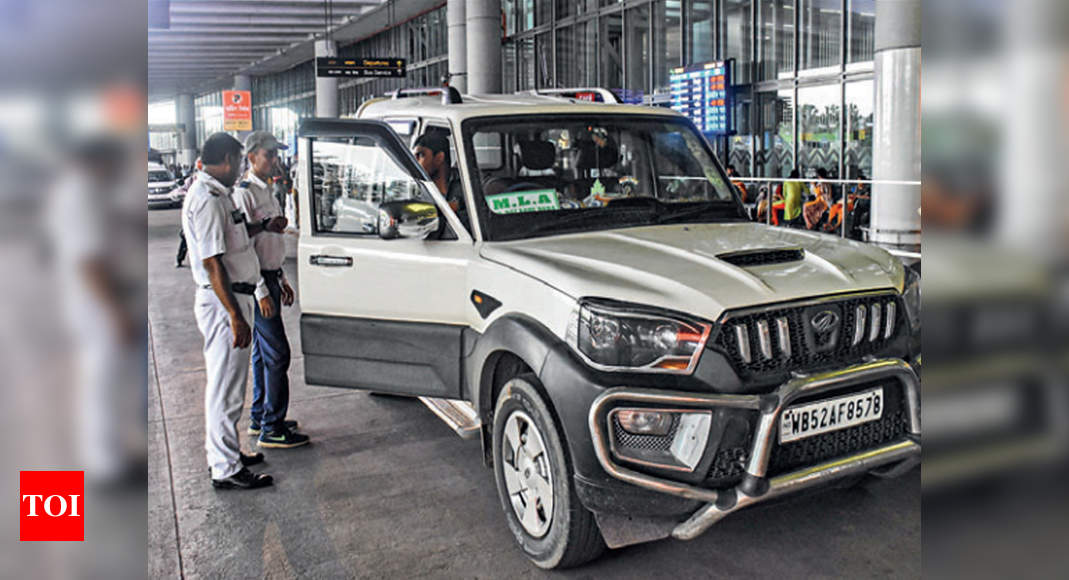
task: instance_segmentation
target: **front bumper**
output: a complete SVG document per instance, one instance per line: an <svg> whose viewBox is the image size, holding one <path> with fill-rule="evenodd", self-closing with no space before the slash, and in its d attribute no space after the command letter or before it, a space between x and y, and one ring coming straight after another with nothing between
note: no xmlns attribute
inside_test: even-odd
<svg viewBox="0 0 1069 580"><path fill-rule="evenodd" d="M165 192L167 193L148 194L147 199L148 206L153 207L172 207L181 205L184 199L184 194L178 195L174 195L170 192Z"/></svg>
<svg viewBox="0 0 1069 580"><path fill-rule="evenodd" d="M910 365L899 359L874 360L846 368L810 375L797 375L768 395L719 395L621 387L608 390L595 399L588 416L588 425L597 459L603 469L613 478L652 491L707 503L671 532L677 539L693 539L728 514L744 507L852 474L861 473L897 463L896 472L919 462L920 452L919 380ZM726 489L711 489L637 471L615 461L610 448L608 414L615 406L643 405L695 409L741 409L759 413L759 419L747 456L743 477L739 485ZM908 422L908 431L905 437L876 447L767 478L772 450L781 412L799 397L893 378L901 383Z"/></svg>

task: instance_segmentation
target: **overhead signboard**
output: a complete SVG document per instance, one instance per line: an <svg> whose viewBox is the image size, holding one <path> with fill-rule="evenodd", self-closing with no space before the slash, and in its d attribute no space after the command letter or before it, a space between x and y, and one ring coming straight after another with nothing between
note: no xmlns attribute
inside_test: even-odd
<svg viewBox="0 0 1069 580"><path fill-rule="evenodd" d="M406 58L353 58L331 57L316 57L316 77L406 77Z"/></svg>
<svg viewBox="0 0 1069 580"><path fill-rule="evenodd" d="M252 117L251 92L243 90L227 90L222 92L223 106L223 130L228 131L252 131Z"/></svg>
<svg viewBox="0 0 1069 580"><path fill-rule="evenodd" d="M672 69L670 73L671 99L671 107L690 118L699 130L710 136L734 135L735 127L733 111L734 93L732 88L734 60L730 59L726 61L718 61Z"/></svg>

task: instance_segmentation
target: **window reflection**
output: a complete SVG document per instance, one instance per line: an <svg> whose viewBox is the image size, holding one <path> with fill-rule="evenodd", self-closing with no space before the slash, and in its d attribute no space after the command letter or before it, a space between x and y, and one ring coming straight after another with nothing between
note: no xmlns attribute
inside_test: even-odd
<svg viewBox="0 0 1069 580"><path fill-rule="evenodd" d="M623 88L623 52L622 17L621 12L600 17L601 31L598 45L601 56L601 85L605 88Z"/></svg>
<svg viewBox="0 0 1069 580"><path fill-rule="evenodd" d="M653 25L654 29L654 40L653 56L655 65L654 78L654 86L655 92L666 92L670 91L669 80L669 73L670 69L681 65L681 0L658 0L654 5Z"/></svg>
<svg viewBox="0 0 1069 580"><path fill-rule="evenodd" d="M841 0L799 0L799 22L801 34L800 59L801 59L800 74L812 74L834 72L840 68L841 48L842 9Z"/></svg>
<svg viewBox="0 0 1069 580"><path fill-rule="evenodd" d="M813 176L818 168L825 168L831 176L837 176L840 158L840 148L839 133L841 109L841 88L838 84L821 86L800 88L798 92L799 106L798 110L799 144L798 164L803 177Z"/></svg>
<svg viewBox="0 0 1069 580"><path fill-rule="evenodd" d="M861 62L871 67L874 49L875 9L875 0L848 0L848 20L847 57L848 69L862 68L857 66Z"/></svg>
<svg viewBox="0 0 1069 580"><path fill-rule="evenodd" d="M756 175L766 177L787 177L794 166L793 135L793 89L784 89L777 92L758 93L757 103L759 108L756 131L757 151L755 158Z"/></svg>
<svg viewBox="0 0 1069 580"><path fill-rule="evenodd" d="M649 92L649 67L650 63L649 52L649 6L640 6L626 11L627 36L626 40L627 52L627 84L626 88L644 93Z"/></svg>
<svg viewBox="0 0 1069 580"><path fill-rule="evenodd" d="M688 62L694 64L714 60L713 11L713 3L709 0L695 0L688 3L688 20L689 24L688 39Z"/></svg>
<svg viewBox="0 0 1069 580"><path fill-rule="evenodd" d="M846 99L846 122L844 136L846 147L844 154L845 178L860 178L864 176L871 178L872 174L874 87L872 80L849 83L845 86Z"/></svg>
<svg viewBox="0 0 1069 580"><path fill-rule="evenodd" d="M792 77L794 68L794 15L793 0L760 0L758 7L759 50L758 77L763 80Z"/></svg>
<svg viewBox="0 0 1069 580"><path fill-rule="evenodd" d="M722 11L721 33L724 39L724 59L732 58L736 59L735 82L740 84L750 83L750 75L751 49L753 41L753 29L751 15L751 0L724 0Z"/></svg>

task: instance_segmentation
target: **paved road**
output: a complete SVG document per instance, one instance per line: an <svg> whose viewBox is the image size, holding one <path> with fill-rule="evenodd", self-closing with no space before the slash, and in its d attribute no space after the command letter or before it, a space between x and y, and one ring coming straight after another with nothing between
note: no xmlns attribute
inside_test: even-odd
<svg viewBox="0 0 1069 580"><path fill-rule="evenodd" d="M919 470L900 480L874 482L860 488L823 492L776 505L760 506L730 516L694 542L669 540L617 550L580 569L550 575L529 564L510 536L496 496L491 472L482 466L478 443L461 440L417 401L369 396L365 392L304 385L298 330L299 313L295 307L284 312L293 345L291 418L297 418L314 443L303 449L268 451L265 469L276 477L275 487L251 492L216 492L209 484L203 452L203 363L200 338L192 314L193 290L189 268L174 269L178 211L149 211L150 424L149 577L483 578L540 576L648 578L741 577L919 577L921 568L921 510ZM285 267L291 279L297 278L293 261Z"/></svg>

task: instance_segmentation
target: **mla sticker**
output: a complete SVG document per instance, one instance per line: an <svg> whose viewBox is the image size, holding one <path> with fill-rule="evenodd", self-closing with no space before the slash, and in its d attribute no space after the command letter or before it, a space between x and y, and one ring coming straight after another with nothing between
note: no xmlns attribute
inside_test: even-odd
<svg viewBox="0 0 1069 580"><path fill-rule="evenodd" d="M492 212L499 214L508 214L541 211L549 211L561 209L557 192L552 189L544 189L502 193L486 196L487 202Z"/></svg>

